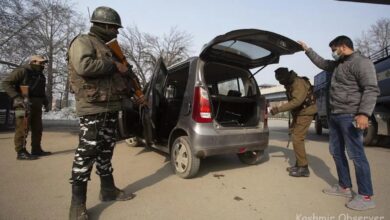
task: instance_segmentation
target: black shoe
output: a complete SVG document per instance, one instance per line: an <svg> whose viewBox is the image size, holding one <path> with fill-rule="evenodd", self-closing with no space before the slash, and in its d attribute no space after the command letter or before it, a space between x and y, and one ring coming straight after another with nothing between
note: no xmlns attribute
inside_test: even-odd
<svg viewBox="0 0 390 220"><path fill-rule="evenodd" d="M49 151L44 151L41 149L39 150L32 150L31 155L38 156L47 156L53 154Z"/></svg>
<svg viewBox="0 0 390 220"><path fill-rule="evenodd" d="M106 176L100 176L101 182L101 188L99 198L100 200L105 202L108 201L124 201L132 199L136 196L132 193L126 193L125 191L118 189L115 185L114 180L112 175L108 175Z"/></svg>
<svg viewBox="0 0 390 220"><path fill-rule="evenodd" d="M286 170L288 172L296 171L299 167L297 165L293 165L295 166L287 167Z"/></svg>
<svg viewBox="0 0 390 220"><path fill-rule="evenodd" d="M24 149L20 150L17 154L17 160L34 160L38 159L38 157L34 155L32 155L29 153L28 153L26 149Z"/></svg>
<svg viewBox="0 0 390 220"><path fill-rule="evenodd" d="M303 166L305 167L297 167L297 169L291 170L289 173L290 176L297 177L308 177L310 176L310 172L307 166Z"/></svg>
<svg viewBox="0 0 390 220"><path fill-rule="evenodd" d="M132 199L135 197L135 194L131 193L127 193L117 188L111 189L103 189L103 187L100 191L99 199L103 202L112 201L124 201Z"/></svg>

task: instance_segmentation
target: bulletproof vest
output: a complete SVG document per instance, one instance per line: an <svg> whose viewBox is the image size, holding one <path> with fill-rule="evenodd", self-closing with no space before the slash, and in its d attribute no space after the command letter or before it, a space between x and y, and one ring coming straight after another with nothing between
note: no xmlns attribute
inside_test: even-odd
<svg viewBox="0 0 390 220"><path fill-rule="evenodd" d="M293 113L296 112L296 113L310 106L315 104L316 100L315 99L314 92L314 88L311 84L309 79L306 77L301 77L297 76L297 78L300 78L304 80L305 82L309 87L307 94L305 98L305 99L301 105L292 111ZM288 86L286 86L286 93L288 100L291 100L292 98L292 86L290 85Z"/></svg>
<svg viewBox="0 0 390 220"><path fill-rule="evenodd" d="M26 85L29 86L29 96L32 97L45 97L45 89L46 79L43 73L38 73L28 69L26 69L25 76L23 80L22 85Z"/></svg>
<svg viewBox="0 0 390 220"><path fill-rule="evenodd" d="M76 100L81 101L85 101L89 103L100 102L118 101L124 96L128 96L131 91L130 84L128 79L118 72L114 72L103 76L95 77L85 77L78 74L74 68L68 53L67 57L68 63L68 72L70 76L70 91L75 94ZM92 45L96 52L96 59L108 59L115 60L111 51L103 42L93 35L89 34L87 35L80 35L73 39L68 48L70 48L74 40L79 37L85 37L89 39Z"/></svg>

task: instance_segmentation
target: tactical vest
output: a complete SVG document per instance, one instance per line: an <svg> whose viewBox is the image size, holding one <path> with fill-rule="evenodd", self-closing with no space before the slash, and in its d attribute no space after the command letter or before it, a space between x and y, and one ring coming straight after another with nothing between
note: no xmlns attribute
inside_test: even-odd
<svg viewBox="0 0 390 220"><path fill-rule="evenodd" d="M314 93L314 88L311 84L309 79L306 77L301 77L297 76L297 78L303 79L309 88L306 96L304 101L303 102L300 106L296 108L291 111L293 115L296 114L302 110L312 105L315 105L316 101ZM290 86L286 87L286 93L288 100L291 100L292 98L292 88L293 87Z"/></svg>
<svg viewBox="0 0 390 220"><path fill-rule="evenodd" d="M16 85L16 90L20 92L20 90L19 86L21 85L25 85L29 86L29 97L37 97L41 98L46 96L45 91L46 82L46 78L43 73L37 73L29 69L29 67L25 67L24 70L24 76L23 80L20 84Z"/></svg>
<svg viewBox="0 0 390 220"><path fill-rule="evenodd" d="M28 85L29 90L28 93L30 97L36 97L41 98L46 96L45 90L46 84L46 77L41 73L35 73L28 71L27 70L25 79L23 80L23 84L26 85Z"/></svg>
<svg viewBox="0 0 390 220"><path fill-rule="evenodd" d="M74 68L68 53L67 57L68 63L68 72L70 76L70 91L75 94L76 101L84 101L90 103L108 102L113 101L117 101L121 100L125 96L129 96L131 91L130 83L128 78L122 74L118 72L114 72L111 74L106 75L97 77L85 77L78 74ZM92 45L96 52L96 59L108 59L114 61L116 60L109 48L100 40L92 34L86 35L80 35L74 38L70 43L69 48L70 48L74 40L79 37L85 37L89 39Z"/></svg>

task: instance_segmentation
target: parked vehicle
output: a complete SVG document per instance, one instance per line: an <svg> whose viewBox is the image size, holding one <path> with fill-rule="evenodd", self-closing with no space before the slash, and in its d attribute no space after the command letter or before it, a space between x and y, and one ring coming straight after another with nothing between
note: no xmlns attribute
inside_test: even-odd
<svg viewBox="0 0 390 220"><path fill-rule="evenodd" d="M0 82L0 129L2 129L13 128L15 124L14 115L14 111L12 107L12 100L2 88L1 84L1 80Z"/></svg>
<svg viewBox="0 0 390 220"><path fill-rule="evenodd" d="M167 68L161 59L157 63L151 82L145 93L150 108L141 109L142 133L141 137L147 146L169 153L171 157L171 164L177 175L183 178L190 178L197 174L202 158L214 155L225 154L237 154L239 159L245 164L258 164L264 156L264 150L268 147L269 135L267 120L267 109L265 97L261 95L256 82L250 70L278 62L281 55L292 54L301 50L301 46L294 41L278 34L266 31L251 29L243 29L229 32L214 39L206 45L198 57L193 57ZM135 119L134 113L124 113L122 119L129 117L128 124Z"/></svg>
<svg viewBox="0 0 390 220"><path fill-rule="evenodd" d="M380 94L377 100L375 108L370 118L370 123L368 129L365 130L364 135L364 145L376 145L381 136L390 136L390 54L389 56L390 46L378 52L369 57L374 63L377 74L378 85L380 89ZM314 90L317 100L318 113L315 119L315 125L316 133L320 135L322 134L322 128L328 129L327 116L327 108L328 91L330 79L330 74L324 71L316 75L314 79Z"/></svg>

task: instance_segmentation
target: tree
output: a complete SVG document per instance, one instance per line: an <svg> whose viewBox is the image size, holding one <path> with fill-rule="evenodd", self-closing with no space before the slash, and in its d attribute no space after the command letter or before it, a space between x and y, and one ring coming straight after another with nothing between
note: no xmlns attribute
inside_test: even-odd
<svg viewBox="0 0 390 220"><path fill-rule="evenodd" d="M179 30L175 27L171 28L168 34L165 34L161 37L146 33L141 32L136 26L128 27L122 32L122 45L125 55L133 66L133 70L139 78L142 85L146 84L148 79L152 73L154 67L159 57L162 57L166 67L186 59L189 57L190 48L192 41L192 36L186 32Z"/></svg>
<svg viewBox="0 0 390 220"><path fill-rule="evenodd" d="M82 31L85 26L80 15L74 11L72 6L69 1L63 0L32 0L28 1L18 0L2 0L0 3L0 46L1 50L0 55L0 63L7 63L14 64L18 66L24 63L31 54L41 54L46 56L49 61L47 67L47 96L49 100L50 108L53 100L53 94L64 93L66 98L68 93L66 82L68 76L66 65L66 56L67 46L72 38Z"/></svg>
<svg viewBox="0 0 390 220"><path fill-rule="evenodd" d="M383 18L378 20L375 24L371 25L370 29L367 31L363 31L361 37L355 40L356 48L360 50L364 55L369 56L373 54L373 53L381 50L389 46L390 46L390 19L388 18ZM386 54L382 54L383 57Z"/></svg>
<svg viewBox="0 0 390 220"><path fill-rule="evenodd" d="M32 10L41 15L33 24L32 37L46 55L49 61L47 67L47 84L46 89L50 108L52 105L53 97L53 93L68 94L66 83L68 77L65 58L68 44L72 38L80 32L84 28L84 24L80 22L80 17L65 0L33 0L31 3Z"/></svg>
<svg viewBox="0 0 390 220"><path fill-rule="evenodd" d="M27 9L27 2L20 0L2 0L0 3L0 63L15 67L20 65L27 60L28 57L32 50L32 45L30 45L31 41L29 41L29 32L31 29L31 23L35 21L38 17L38 14L30 13ZM8 68L3 65L1 69L3 73Z"/></svg>

